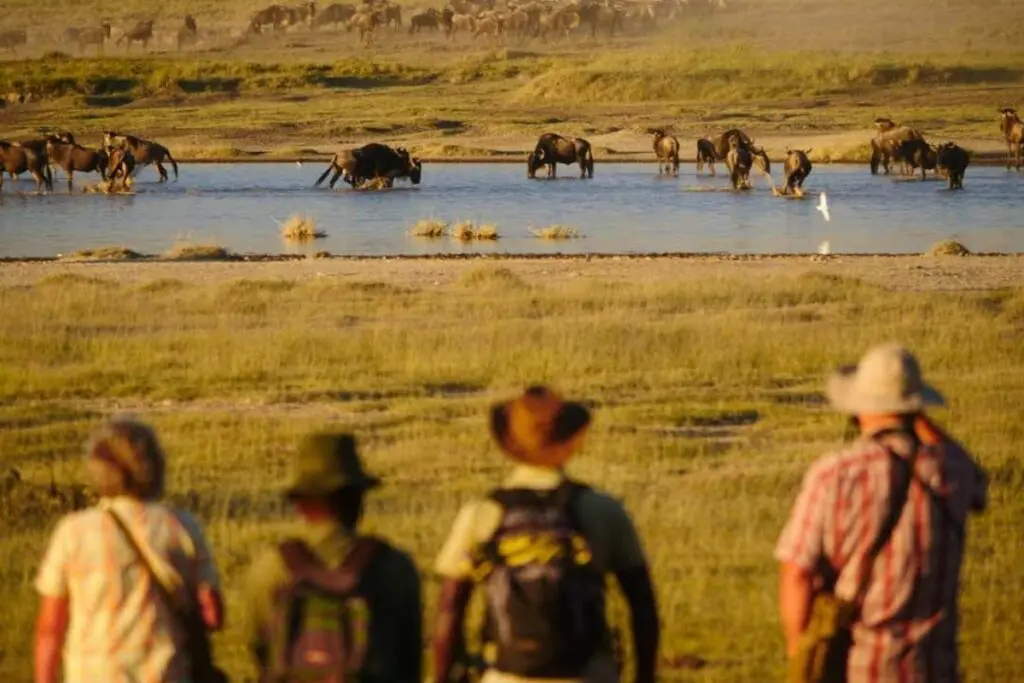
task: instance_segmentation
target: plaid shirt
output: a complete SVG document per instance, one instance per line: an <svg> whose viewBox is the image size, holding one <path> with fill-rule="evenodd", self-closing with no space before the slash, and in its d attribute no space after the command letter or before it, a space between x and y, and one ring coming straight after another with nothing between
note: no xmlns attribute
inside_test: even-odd
<svg viewBox="0 0 1024 683"><path fill-rule="evenodd" d="M963 448L948 439L920 448L915 467L915 480L889 542L875 560L859 619L853 629L853 645L848 662L849 683L955 683L960 681L956 636L958 625L957 594L964 547L964 526L968 512L985 508L987 487L984 473ZM820 576L823 565L838 573L835 589L839 596L850 600L856 591L858 567L870 545L874 542L889 508L892 462L884 444L905 458L913 447L906 435L890 434L876 440L862 438L845 451L825 457L811 466L774 553L779 561L793 563ZM940 503L925 490L930 487Z"/></svg>
<svg viewBox="0 0 1024 683"><path fill-rule="evenodd" d="M190 683L183 645L183 633L169 611L147 569L107 513L98 507L64 517L56 528L36 580L36 590L43 596L70 599L70 619L64 647L64 683ZM145 503L126 498L116 498L109 502L131 528L161 556L193 587L201 583L216 588L219 582L217 571L198 524L185 513L158 503Z"/></svg>

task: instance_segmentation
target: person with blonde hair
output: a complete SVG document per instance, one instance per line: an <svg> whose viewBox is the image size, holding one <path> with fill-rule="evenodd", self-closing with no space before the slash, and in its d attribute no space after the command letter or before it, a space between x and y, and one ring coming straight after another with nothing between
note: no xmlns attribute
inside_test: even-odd
<svg viewBox="0 0 1024 683"><path fill-rule="evenodd" d="M133 418L118 416L106 422L95 431L86 446L86 468L101 498L96 506L63 517L54 531L34 585L41 598L35 641L34 683L98 683L102 681L132 681L136 683L202 683L213 679L195 655L196 628L218 630L224 622L217 567L198 523L190 515L160 502L165 490L166 457L153 428ZM198 627L182 615L194 613Z"/></svg>

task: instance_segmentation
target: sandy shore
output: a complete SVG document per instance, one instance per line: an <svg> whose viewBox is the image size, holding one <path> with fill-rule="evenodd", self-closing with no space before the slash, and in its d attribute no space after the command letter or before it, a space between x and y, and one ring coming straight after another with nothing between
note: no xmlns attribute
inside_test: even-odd
<svg viewBox="0 0 1024 683"><path fill-rule="evenodd" d="M939 290L948 291L990 289L1024 286L1024 254L951 257L888 255L864 255L821 257L807 255L763 256L724 255L529 257L430 258L377 257L198 262L142 261L112 262L17 261L0 262L0 287L25 286L50 277L68 273L132 284L167 278L196 283L214 283L245 278L307 281L323 278L341 278L356 281L383 281L399 285L423 287L448 284L474 269L507 268L531 283L578 280L625 281L655 284L709 278L743 278L762 279L791 276L812 272L857 278L892 289L911 291Z"/></svg>

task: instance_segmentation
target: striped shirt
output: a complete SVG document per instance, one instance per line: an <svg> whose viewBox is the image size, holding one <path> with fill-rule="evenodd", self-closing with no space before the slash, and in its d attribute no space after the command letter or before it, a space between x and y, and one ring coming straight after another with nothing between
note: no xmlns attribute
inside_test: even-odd
<svg viewBox="0 0 1024 683"><path fill-rule="evenodd" d="M964 525L969 512L985 508L987 492L986 476L964 449L954 442L936 438L920 448L915 466L915 479L889 542L876 557L859 619L853 626L853 643L848 662L849 683L957 683L960 679L956 637L958 625L957 595L964 548ZM835 591L842 598L851 599L856 592L858 568L870 545L874 542L889 508L892 463L888 448L905 459L913 447L906 435L890 433L875 440L862 437L847 450L821 458L808 472L775 551L777 560L794 564L821 577L823 567L836 576Z"/></svg>
<svg viewBox="0 0 1024 683"><path fill-rule="evenodd" d="M183 651L184 635L165 604L146 567L107 513L98 507L65 516L58 524L36 578L36 590L43 596L70 599L70 618L64 646L64 683L190 683L187 656ZM200 584L218 588L218 573L198 524L187 514L164 505L119 497L108 501L139 538L143 539L193 587Z"/></svg>

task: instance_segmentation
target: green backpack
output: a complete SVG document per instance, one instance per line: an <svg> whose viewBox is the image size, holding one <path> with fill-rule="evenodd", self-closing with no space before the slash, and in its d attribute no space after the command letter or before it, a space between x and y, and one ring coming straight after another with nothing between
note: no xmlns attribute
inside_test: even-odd
<svg viewBox="0 0 1024 683"><path fill-rule="evenodd" d="M292 580L276 597L268 670L263 683L351 683L358 680L367 661L372 607L370 600L361 590L363 576L380 549L381 543L371 538L359 538L339 568L327 568L304 542L296 540L286 541L279 546L279 551Z"/></svg>

